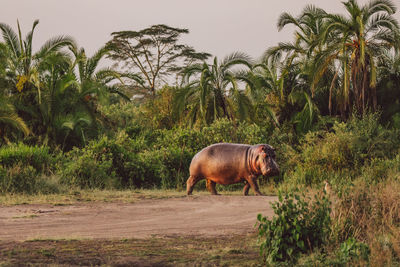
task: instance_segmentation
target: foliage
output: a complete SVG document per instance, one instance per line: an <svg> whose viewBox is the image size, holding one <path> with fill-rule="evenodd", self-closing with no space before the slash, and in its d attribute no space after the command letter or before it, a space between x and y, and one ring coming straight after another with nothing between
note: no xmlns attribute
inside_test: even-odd
<svg viewBox="0 0 400 267"><path fill-rule="evenodd" d="M295 262L300 253L305 253L321 246L326 242L329 234L330 216L330 202L326 196L315 196L313 201L305 199L305 195L301 195L292 192L285 194L278 192L279 201L272 204L275 216L270 220L260 214L257 215L258 232L259 240L261 240L260 253L266 262L273 263L283 261L288 261Z"/></svg>
<svg viewBox="0 0 400 267"><path fill-rule="evenodd" d="M29 135L30 131L28 127L21 117L19 117L16 111L14 106L5 99L3 95L0 95L0 142L9 141L10 138L15 137L12 139L18 139L17 132L21 132L25 135Z"/></svg>
<svg viewBox="0 0 400 267"><path fill-rule="evenodd" d="M184 118L190 125L199 122L205 126L220 118L236 119L241 121L250 119L252 107L250 100L243 90L239 89L238 82L242 80L246 81L245 77L239 73L232 70L236 67L242 67L251 68L251 59L246 54L237 52L225 57L221 62L215 57L212 65L206 62L189 65L182 72L182 85L176 94L174 101L174 111L180 118Z"/></svg>
<svg viewBox="0 0 400 267"><path fill-rule="evenodd" d="M49 177L56 169L56 162L60 155L54 155L50 152L48 147L28 146L20 143L7 146L0 147L0 193L39 193L37 192L47 193L51 192L53 193L58 191L58 186L53 184Z"/></svg>
<svg viewBox="0 0 400 267"><path fill-rule="evenodd" d="M254 144L267 142L276 148L280 174L274 181L276 186L290 191L303 186L312 191L319 190L323 180L332 184L332 194L308 200L293 191L280 196L280 203L273 204L277 216L269 220L259 214L259 232L262 239L261 253L270 263L289 259L292 265L303 252L299 264L341 266L347 264L398 266L400 262L400 187L399 179L400 169L400 86L400 32L398 20L394 19L395 5L389 0L377 0L361 5L354 0L344 1L345 15L333 14L312 5L307 5L297 17L284 12L278 20L278 30L293 24L295 39L268 49L258 62L253 62L244 52L231 53L220 62L216 57L207 63L208 53L198 53L191 47L180 44L180 38L189 31L158 24L142 30L114 32L112 40L90 56L68 36L51 37L37 51L33 51L33 39L38 20L23 39L19 23L15 32L8 24L0 23L2 38L0 45L0 193L56 193L68 187L109 189L142 188L184 189L191 158L201 149L213 143L226 142ZM120 67L130 69L127 73L101 67L106 57L116 60Z"/></svg>
<svg viewBox="0 0 400 267"><path fill-rule="evenodd" d="M299 153L293 152L290 159L288 169L285 175L292 182L309 185L317 184L325 180L331 181L335 183L344 183L348 179L342 179L343 175L351 179L361 174L362 166L367 166L371 163L379 159L388 159L394 157L399 149L400 144L397 129L388 129L382 126L379 122L379 113L370 113L361 118L357 116L353 116L348 123L336 122L330 131L317 131L306 134L298 149Z"/></svg>
<svg viewBox="0 0 400 267"><path fill-rule="evenodd" d="M341 260L343 264L349 263L352 260L358 260L356 261L363 260L367 262L368 262L370 251L369 247L364 243L360 242L357 242L357 240L351 237L345 241L341 244L338 252L338 256L340 260Z"/></svg>
<svg viewBox="0 0 400 267"><path fill-rule="evenodd" d="M186 34L190 31L186 29L175 28L160 24L138 31L121 31L112 33L113 39L107 43L107 47L113 51L109 57L128 69L134 68L136 72L132 75L127 75L126 78L133 78L139 89L135 93L155 96L157 90L163 81L165 76L181 68L181 60L185 66L193 61L206 59L210 54L204 53L198 53L190 46L179 44L179 39L182 34Z"/></svg>
<svg viewBox="0 0 400 267"><path fill-rule="evenodd" d="M32 166L35 171L41 173L49 173L54 170L55 161L55 157L51 153L49 148L44 146L28 146L21 143L13 144L8 146L4 146L0 148L0 164L4 167L8 168L19 164L21 165Z"/></svg>
<svg viewBox="0 0 400 267"><path fill-rule="evenodd" d="M36 179L37 171L33 167L29 165L25 165L17 164L10 168L6 169L0 166L0 193L34 193L36 188Z"/></svg>
<svg viewBox="0 0 400 267"><path fill-rule="evenodd" d="M127 127L126 130L121 130L112 138L105 136L89 142L85 148L75 148L66 154L66 160L60 171L63 183L85 188L153 188L153 187L182 189L189 174L188 167L193 156L204 147L214 143L223 142L248 143L248 144L267 143L268 129L264 129L254 124L249 124L245 122L236 125L231 121L224 119L215 122L211 125L198 130L181 128L158 130L153 131L139 125Z"/></svg>
<svg viewBox="0 0 400 267"><path fill-rule="evenodd" d="M83 188L151 188L155 187L168 188L182 188L185 179L188 175L188 169L184 166L188 166L193 155L188 151L183 148L169 146L168 149L162 148L156 148L149 150L142 148L147 146L141 138L133 139L129 138L125 132L120 132L116 139L110 139L104 135L100 140L91 142L83 149L75 148L67 154L67 161L61 171L61 182Z"/></svg>

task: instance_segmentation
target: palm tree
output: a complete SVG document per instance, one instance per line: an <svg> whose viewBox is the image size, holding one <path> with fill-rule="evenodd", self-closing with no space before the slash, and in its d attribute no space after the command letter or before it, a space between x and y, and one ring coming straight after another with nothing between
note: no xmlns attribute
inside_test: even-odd
<svg viewBox="0 0 400 267"><path fill-rule="evenodd" d="M9 69L14 75L14 82L16 90L21 93L29 89L35 88L38 93L39 103L40 101L40 92L41 88L38 70L42 61L50 54L59 50L67 46L74 45L74 40L70 37L60 36L52 38L45 42L43 46L34 54L32 50L33 38L34 31L39 22L38 20L35 20L31 30L23 40L19 23L17 21L18 31L18 36L9 25L0 22L0 28L4 40L9 52L8 65Z"/></svg>
<svg viewBox="0 0 400 267"><path fill-rule="evenodd" d="M47 56L45 60L41 63L40 74L41 72L41 82L43 87L42 98L41 102L38 105L39 111L37 120L41 122L38 125L38 132L43 138L43 143L55 145L63 142L66 133L64 133L65 129L60 124L60 118L66 118L69 114L73 114L77 112L78 108L75 101L72 100L75 99L77 83L75 77L73 74L73 60L69 54L58 52L53 52L52 54Z"/></svg>
<svg viewBox="0 0 400 267"><path fill-rule="evenodd" d="M249 116L251 105L250 99L246 96L244 90L239 89L240 80L244 77L232 69L243 66L247 69L251 69L251 59L246 55L242 53L233 53L220 61L215 57L212 64L203 63L191 65L184 69L183 74L183 84L176 94L174 106L177 114L183 114L185 109L190 119L191 124L199 120L206 125L219 118L225 117L229 119L237 118L241 120L247 119Z"/></svg>
<svg viewBox="0 0 400 267"><path fill-rule="evenodd" d="M399 27L398 23L392 16L396 10L395 6L391 0L374 0L361 7L355 0L349 0L343 4L347 12L346 16L334 14L327 14L326 17L328 25L324 31L322 41L327 46L317 56L315 65L318 66L314 82L318 80L329 68L334 70L335 74L332 79L332 90L337 79L339 87L336 92L336 96L340 112L345 117L354 105L358 112L363 113L371 107L374 111L377 107L377 96L376 91L377 77L376 73L378 58L389 49L395 46L396 42L396 37L399 33Z"/></svg>
<svg viewBox="0 0 400 267"><path fill-rule="evenodd" d="M392 120L393 120L393 116L400 118L400 54L398 53L391 53L394 51L387 51L386 53L382 54L379 60L377 73L379 78L377 84L377 97L379 105L383 106L381 119L386 122Z"/></svg>
<svg viewBox="0 0 400 267"><path fill-rule="evenodd" d="M0 142L4 141L8 142L9 138L10 138L20 132L27 136L30 132L30 131L23 119L19 117L10 99L7 95L6 90L9 86L9 82L7 79L7 71L8 67L7 62L9 55L6 45L0 42Z"/></svg>
<svg viewBox="0 0 400 267"><path fill-rule="evenodd" d="M302 66L301 62L295 63L292 59L289 66L286 61L281 61L280 57L276 56L267 58L261 63L255 65L252 72L251 85L254 87L252 95L255 103L262 108L265 114L264 118L268 116L278 125L286 121L291 121L295 126L298 132L306 133L311 128L317 117L319 110L309 94L309 88L302 78Z"/></svg>
<svg viewBox="0 0 400 267"><path fill-rule="evenodd" d="M26 122L34 135L40 135L43 131L43 127L40 108L42 101L43 88L42 77L45 63L48 57L52 57L63 48L69 46L74 46L74 42L72 38L68 37L60 36L52 38L45 42L37 52L33 52L32 48L34 32L39 21L35 20L31 30L23 40L19 23L17 21L18 35L8 24L0 23L0 28L4 41L3 45L7 51L6 64L6 74L5 78L8 85L6 93L11 96L19 116Z"/></svg>
<svg viewBox="0 0 400 267"><path fill-rule="evenodd" d="M264 59L261 63L254 65L252 71L248 73L249 79L248 86L250 87L249 94L252 98L252 100L256 107L256 113L263 119L268 116L278 125L283 121L289 118L289 114L291 109L288 99L288 87L284 87L287 71L281 71L282 64L271 59Z"/></svg>
<svg viewBox="0 0 400 267"><path fill-rule="evenodd" d="M74 145L81 145L85 144L89 131L95 135L98 131L97 122L103 122L106 118L98 111L98 102L102 100L106 101L111 87L106 86L108 82L119 77L118 73L108 68L97 70L100 60L106 55L107 50L103 48L98 51L91 57L87 57L83 48L77 49L76 46L71 46L70 50L75 57L74 59L68 54L60 52L54 52L45 59L41 64L42 82L45 89L42 97L43 101L39 104L42 121L42 125L45 129L44 138L44 143L50 142L57 144L62 144L62 148L68 149Z"/></svg>
<svg viewBox="0 0 400 267"><path fill-rule="evenodd" d="M317 53L322 49L320 40L322 31L326 28L326 19L324 19L326 12L322 9L318 8L313 5L307 5L303 10L301 14L296 18L286 12L282 13L278 20L277 26L279 31L288 25L294 25L296 28L295 34L295 39L293 43L279 43L278 45L267 50L266 55L271 56L283 53L288 53L287 58L292 60L297 57L304 58L311 58L313 54Z"/></svg>
<svg viewBox="0 0 400 267"><path fill-rule="evenodd" d="M16 132L20 132L27 136L31 132L25 123L18 115L13 105L5 98L2 93L0 96L0 142L4 140L8 143L8 139L13 136Z"/></svg>
<svg viewBox="0 0 400 267"><path fill-rule="evenodd" d="M139 76L131 73L121 73L109 67L100 68L100 63L109 53L109 48L105 46L96 51L93 56L87 57L84 48L76 49L74 46L71 50L75 57L73 74L77 83L75 83L77 93L75 101L79 101L91 115L93 121L106 122L107 118L101 113L98 107L99 103L108 104L111 93L117 95L129 101L130 100L124 91L126 87L124 81L125 79L134 80L139 83L142 82Z"/></svg>
<svg viewBox="0 0 400 267"><path fill-rule="evenodd" d="M326 82L329 78L333 76L331 68L327 68L323 74L317 77L316 63L315 61L318 56L325 48L326 44L322 42L322 37L328 25L326 16L328 15L324 10L313 5L307 5L298 17L294 17L287 13L283 13L278 20L278 29L280 30L289 25L293 25L296 27L294 42L280 43L276 46L271 48L266 51L264 57L268 60L272 60L275 64L279 64L283 57L283 63L281 68L282 76L286 76L289 70L297 69L297 84L302 86L302 90L306 90L308 94L315 98L317 93L323 96L325 90L329 89L330 84ZM318 102L323 101L319 95ZM321 105L324 106L325 102Z"/></svg>

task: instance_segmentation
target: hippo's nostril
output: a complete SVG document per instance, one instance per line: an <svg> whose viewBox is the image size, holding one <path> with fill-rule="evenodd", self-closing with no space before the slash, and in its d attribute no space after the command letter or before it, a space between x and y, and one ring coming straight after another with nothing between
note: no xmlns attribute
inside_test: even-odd
<svg viewBox="0 0 400 267"><path fill-rule="evenodd" d="M264 176L268 175L269 171L270 173L270 168L262 167L264 168L261 168L262 175Z"/></svg>

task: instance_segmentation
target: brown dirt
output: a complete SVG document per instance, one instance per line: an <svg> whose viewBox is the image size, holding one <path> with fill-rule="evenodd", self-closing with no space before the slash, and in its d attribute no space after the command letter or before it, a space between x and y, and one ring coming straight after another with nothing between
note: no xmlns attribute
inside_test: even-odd
<svg viewBox="0 0 400 267"><path fill-rule="evenodd" d="M145 200L134 203L81 203L67 206L37 205L0 206L0 241L19 241L33 239L77 239L81 238L100 239L143 238L177 236L185 236L210 237L246 234L255 232L254 226L257 214L261 213L269 217L274 215L269 202L276 201L277 197L265 196L193 196L187 197L153 200Z"/></svg>
<svg viewBox="0 0 400 267"><path fill-rule="evenodd" d="M176 267L183 266L238 266L242 267L249 266L261 266L262 262L256 240L256 235L242 235L211 237L179 237L136 239L94 239L72 240L56 240L14 241L0 241L0 266L118 266L172 266Z"/></svg>

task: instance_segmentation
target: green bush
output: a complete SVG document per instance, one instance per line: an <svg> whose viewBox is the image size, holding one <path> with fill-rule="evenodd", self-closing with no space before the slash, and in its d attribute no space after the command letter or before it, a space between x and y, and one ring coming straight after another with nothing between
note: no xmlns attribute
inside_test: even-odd
<svg viewBox="0 0 400 267"><path fill-rule="evenodd" d="M338 257L340 261L342 264L346 264L352 261L354 261L358 262L361 260L368 262L369 254L370 256L370 251L369 246L362 242L358 242L355 238L351 237L345 241L341 244L339 249L338 252Z"/></svg>
<svg viewBox="0 0 400 267"><path fill-rule="evenodd" d="M157 149L172 147L177 147L194 152L198 152L204 147L209 145L206 139L204 134L202 134L201 130L197 130L185 128L176 128L172 130L164 130L162 138L158 139Z"/></svg>
<svg viewBox="0 0 400 267"><path fill-rule="evenodd" d="M126 164L129 168L130 171L129 176L131 183L136 187L154 188L155 187L166 189L174 188L183 189L186 181L189 175L188 168L193 154L190 152L184 149L173 147L166 148L146 151L138 153L135 162L127 162Z"/></svg>
<svg viewBox="0 0 400 267"><path fill-rule="evenodd" d="M16 165L22 165L20 166L29 165L37 172L40 173L49 173L54 166L55 162L55 156L52 155L48 147L44 146L30 146L20 143L18 144L13 144L8 146L4 146L0 148L0 165L6 168L11 168Z"/></svg>
<svg viewBox="0 0 400 267"><path fill-rule="evenodd" d="M62 183L73 185L83 188L152 188L156 187L163 188L182 188L188 176L188 169L193 153L183 147L178 147L172 143L166 147L155 146L151 147L146 146L140 147L143 143L140 135L136 139L132 139L122 130L116 137L112 139L105 136L96 141L92 141L84 148L80 149L76 148L66 154L67 160L61 171Z"/></svg>
<svg viewBox="0 0 400 267"><path fill-rule="evenodd" d="M0 189L1 193L36 193L36 181L37 173L33 167L29 165L16 164L12 167L7 169L0 167Z"/></svg>
<svg viewBox="0 0 400 267"><path fill-rule="evenodd" d="M325 243L329 234L330 218L330 201L324 196L320 197L316 195L313 201L309 199L306 200L304 194L302 196L293 192L285 194L279 191L279 201L272 204L275 216L270 220L260 214L257 215L258 233L258 237L261 242L260 249L260 253L266 262L273 264L277 262L284 261L295 262L300 254L312 251L314 248L318 248Z"/></svg>
<svg viewBox="0 0 400 267"><path fill-rule="evenodd" d="M390 178L392 179L397 177L398 173L400 173L400 155L397 156L391 159L372 159L369 163L364 165L361 170L360 178L364 180L365 182L374 184L379 182L384 181Z"/></svg>
<svg viewBox="0 0 400 267"><path fill-rule="evenodd" d="M40 192L41 193L50 193L57 192L59 189L57 184L50 185L49 177L56 169L56 164L61 158L60 154L51 153L48 147L29 146L21 143L0 147L0 193L26 193L31 194Z"/></svg>
<svg viewBox="0 0 400 267"><path fill-rule="evenodd" d="M301 184L310 186L319 184L326 179L334 184L347 184L363 173L367 174L368 171L372 174L369 181L382 178L374 176L373 171L369 170L367 166L373 165L378 169L384 169L383 162L394 157L397 153L400 146L400 142L398 130L385 128L379 124L379 114L375 113L367 114L361 119L354 115L347 123L341 122L336 122L330 131L322 131L310 132L304 136L297 147L289 153L290 157L285 161L285 165L282 166L286 182L293 184ZM380 176L385 174L375 173Z"/></svg>
<svg viewBox="0 0 400 267"><path fill-rule="evenodd" d="M92 141L85 147L81 149L75 148L66 154L67 159L60 170L61 182L65 184L77 186L81 188L111 188L116 187L116 176L115 169L113 165L114 155L118 154L118 139L110 139L104 136L97 141Z"/></svg>
<svg viewBox="0 0 400 267"><path fill-rule="evenodd" d="M60 181L66 184L73 185L77 186L81 188L98 188L102 189L107 188L111 188L113 183L113 179L115 174L112 170L112 161L108 159L103 155L96 155L90 151L85 151L83 155L79 157L77 157L65 164L61 172L62 177Z"/></svg>

